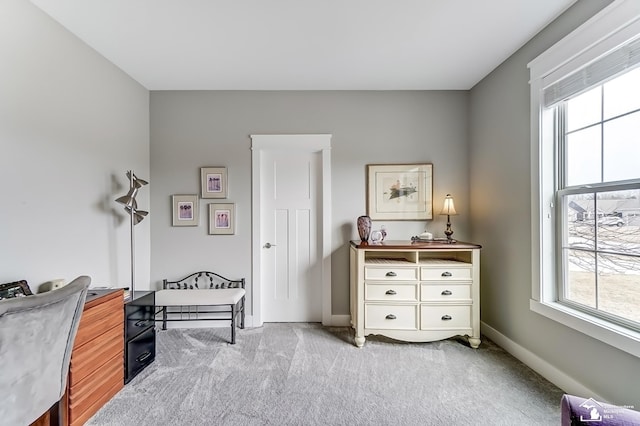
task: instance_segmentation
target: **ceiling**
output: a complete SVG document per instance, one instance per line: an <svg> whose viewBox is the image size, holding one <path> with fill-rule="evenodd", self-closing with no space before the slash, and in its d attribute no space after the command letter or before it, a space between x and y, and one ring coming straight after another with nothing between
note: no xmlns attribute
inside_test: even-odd
<svg viewBox="0 0 640 426"><path fill-rule="evenodd" d="M577 0L31 0L41 9L149 90L466 90L472 87L567 8Z"/></svg>

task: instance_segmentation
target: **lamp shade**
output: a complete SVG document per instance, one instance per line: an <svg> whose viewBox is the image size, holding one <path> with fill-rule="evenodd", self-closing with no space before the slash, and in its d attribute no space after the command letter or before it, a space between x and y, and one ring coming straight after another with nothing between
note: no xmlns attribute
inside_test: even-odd
<svg viewBox="0 0 640 426"><path fill-rule="evenodd" d="M443 215L457 215L455 208L453 199L451 195L447 194L445 198L443 208L440 214Z"/></svg>
<svg viewBox="0 0 640 426"><path fill-rule="evenodd" d="M135 209L137 208L137 203L135 199L136 194L138 190L137 188L131 188L131 189L128 194L120 197L116 199L116 203L117 202L124 205L125 207L129 207Z"/></svg>
<svg viewBox="0 0 640 426"><path fill-rule="evenodd" d="M132 171L128 171L126 174L128 178L129 178L132 185L130 186L133 186L137 188L141 188L143 186L148 184L148 182L144 180L137 177Z"/></svg>

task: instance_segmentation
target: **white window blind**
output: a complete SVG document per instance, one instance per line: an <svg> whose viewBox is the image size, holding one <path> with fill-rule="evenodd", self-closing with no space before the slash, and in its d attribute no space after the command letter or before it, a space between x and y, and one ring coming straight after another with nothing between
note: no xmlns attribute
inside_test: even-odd
<svg viewBox="0 0 640 426"><path fill-rule="evenodd" d="M551 85L543 89L543 97L544 107L549 107L590 88L603 83L607 80L612 78L623 72L640 65L640 38L628 42L623 46L617 48L612 52L594 61L573 73L565 77Z"/></svg>

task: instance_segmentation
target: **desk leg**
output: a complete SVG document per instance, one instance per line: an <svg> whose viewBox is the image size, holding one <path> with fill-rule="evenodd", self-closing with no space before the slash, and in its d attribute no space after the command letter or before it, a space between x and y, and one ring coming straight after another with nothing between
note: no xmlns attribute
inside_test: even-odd
<svg viewBox="0 0 640 426"><path fill-rule="evenodd" d="M245 297L243 296L241 300L241 317L240 328L243 329L245 328Z"/></svg>

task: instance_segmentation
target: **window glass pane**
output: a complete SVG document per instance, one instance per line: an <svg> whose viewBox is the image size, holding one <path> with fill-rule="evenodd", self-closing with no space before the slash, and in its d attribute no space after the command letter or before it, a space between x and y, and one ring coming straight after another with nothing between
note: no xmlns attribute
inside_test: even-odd
<svg viewBox="0 0 640 426"><path fill-rule="evenodd" d="M603 148L604 154L604 181L613 181L640 178L640 112L636 112L613 120L605 123L603 128L604 138L604 144ZM640 99L640 91L638 91L638 96L633 96Z"/></svg>
<svg viewBox="0 0 640 426"><path fill-rule="evenodd" d="M598 296L597 304L600 311L607 312L640 323L640 258L621 255L598 254Z"/></svg>
<svg viewBox="0 0 640 426"><path fill-rule="evenodd" d="M604 118L606 119L636 110L640 108L640 80L640 67L620 76L604 84Z"/></svg>
<svg viewBox="0 0 640 426"><path fill-rule="evenodd" d="M597 183L601 182L601 126L599 125L569 134L566 138L566 155L567 159L566 180L566 185L571 186L592 183Z"/></svg>
<svg viewBox="0 0 640 426"><path fill-rule="evenodd" d="M577 248L595 250L595 207L594 194L573 194L565 197L566 206L564 210L567 216L565 220L567 232L566 246L570 248Z"/></svg>
<svg viewBox="0 0 640 426"><path fill-rule="evenodd" d="M603 87L599 86L578 96L567 101L566 105L567 113L567 131L573 131L601 121L602 117L601 111L602 101L601 95Z"/></svg>
<svg viewBox="0 0 640 426"><path fill-rule="evenodd" d="M596 309L596 281L594 252L573 250L565 250L565 254L568 267L566 271L567 282L565 284L564 296L567 299Z"/></svg>
<svg viewBox="0 0 640 426"><path fill-rule="evenodd" d="M597 200L597 232L598 239L597 250L604 251L617 253L636 254L640 255L640 215L640 190L624 190L620 191L610 191L598 193Z"/></svg>

